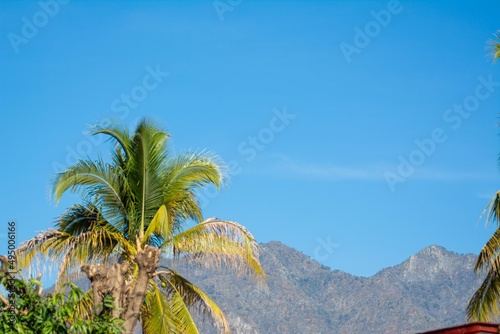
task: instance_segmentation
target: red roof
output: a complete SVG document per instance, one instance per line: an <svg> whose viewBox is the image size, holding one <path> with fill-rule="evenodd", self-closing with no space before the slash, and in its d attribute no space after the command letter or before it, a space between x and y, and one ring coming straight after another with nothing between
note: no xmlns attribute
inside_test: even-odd
<svg viewBox="0 0 500 334"><path fill-rule="evenodd" d="M499 324L495 323L476 322L474 323L470 323L458 326L429 331L420 333L421 334L487 334L492 333L499 334Z"/></svg>

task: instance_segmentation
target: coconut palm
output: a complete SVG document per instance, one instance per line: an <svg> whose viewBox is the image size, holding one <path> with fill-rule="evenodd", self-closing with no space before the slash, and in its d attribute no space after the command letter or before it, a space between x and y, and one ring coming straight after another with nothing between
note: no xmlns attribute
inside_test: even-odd
<svg viewBox="0 0 500 334"><path fill-rule="evenodd" d="M469 320L474 321L488 321L493 320L500 315L499 303L500 299L500 190L490 201L483 212L483 214L487 213L486 224L497 223L497 228L491 237L483 247L479 255L474 268L474 272L485 272L486 276L482 284L470 300L467 309L467 315ZM494 34L496 40L490 42L490 54L496 62L500 57L500 30Z"/></svg>
<svg viewBox="0 0 500 334"><path fill-rule="evenodd" d="M81 269L91 281L92 290L88 292L93 298L94 308L92 312L98 313L103 309L98 306L105 295L110 294L119 309L114 311L113 316L123 318L127 333L132 333L139 319L145 333L199 333L190 311L197 310L210 317L218 328L225 333L229 332L228 323L223 313L209 296L174 270L173 264L180 259L204 266L234 268L239 273L247 273L264 279L265 275L258 259L258 246L252 234L240 224L215 218L203 220L202 212L197 200L197 193L206 186L220 187L223 180L223 173L216 157L207 153L182 153L173 157L167 149L170 136L149 120L142 119L132 134L118 127L94 128L93 135L106 135L114 144L108 163L101 157L94 161L80 160L56 177L52 191L57 203L68 190L82 195L82 202L72 206L57 220L55 228L43 232L18 247L18 262L20 267L28 267L41 256L61 264L56 285L58 287ZM160 266L159 256L168 260L164 266Z"/></svg>

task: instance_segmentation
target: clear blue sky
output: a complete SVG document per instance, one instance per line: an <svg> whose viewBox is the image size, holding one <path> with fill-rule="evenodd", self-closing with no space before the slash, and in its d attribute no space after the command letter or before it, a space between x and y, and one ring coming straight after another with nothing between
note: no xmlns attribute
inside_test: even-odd
<svg viewBox="0 0 500 334"><path fill-rule="evenodd" d="M485 45L499 27L500 3L496 1L235 1L70 1L42 0L43 6L34 1L0 1L0 112L2 149L0 205L0 228L10 220L18 222L18 243L34 236L36 232L50 227L57 216L79 198L67 195L57 207L50 197L50 184L57 169L73 162L76 157L95 157L98 151L105 151L108 145L89 140L85 133L90 125L110 119L122 120L132 127L144 115L158 120L173 135L172 150L206 149L217 153L230 167L231 181L217 197L211 192L203 195L204 214L237 221L248 227L260 242L277 240L295 248L330 267L366 277L383 268L397 264L426 246L438 244L458 253L477 253L493 230L477 220L488 201L500 187L497 157L500 151L498 112L500 105L500 64L493 64Z"/></svg>

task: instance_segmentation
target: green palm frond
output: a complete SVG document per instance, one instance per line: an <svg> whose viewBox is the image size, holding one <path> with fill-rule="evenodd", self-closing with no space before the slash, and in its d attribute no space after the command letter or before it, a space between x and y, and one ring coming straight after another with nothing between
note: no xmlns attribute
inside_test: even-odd
<svg viewBox="0 0 500 334"><path fill-rule="evenodd" d="M192 189L194 187L201 187L205 185L212 184L219 188L224 180L224 175L221 162L217 156L209 152L205 152L188 152L179 154L177 158L170 160L167 168L168 172L166 188L168 193L176 194L178 190Z"/></svg>
<svg viewBox="0 0 500 334"><path fill-rule="evenodd" d="M123 220L126 214L126 210L121 199L120 174L120 170L108 164L105 164L101 159L95 162L86 160L84 161L80 160L73 166L58 175L56 179L53 192L57 203L64 193L69 190L75 192L80 191L88 202L93 202L101 212L101 214L111 220L116 221L118 225L123 224Z"/></svg>
<svg viewBox="0 0 500 334"><path fill-rule="evenodd" d="M499 269L496 265L497 259L500 254L500 225L494 233L483 247L480 253L476 262L474 270L477 272L485 269L489 271L489 268ZM486 226L494 222L498 225L500 221L500 192L495 194L495 195L486 206L481 215L481 217L487 212Z"/></svg>
<svg viewBox="0 0 500 334"><path fill-rule="evenodd" d="M115 140L115 141L125 156L125 158L130 156L130 150L129 152L130 144L129 131L125 128L113 126L114 127L101 128L103 127L95 127L91 132L92 135L97 135L101 134L106 135Z"/></svg>
<svg viewBox="0 0 500 334"><path fill-rule="evenodd" d="M182 327L182 333L198 334L199 332L195 322L191 315L191 314L187 306L179 292L174 292L170 297L170 304L172 311L175 315L179 321Z"/></svg>
<svg viewBox="0 0 500 334"><path fill-rule="evenodd" d="M130 144L129 131L125 128L114 126L109 128L95 127L91 132L92 135L104 135L109 137L108 140L114 141L115 145L114 149L111 153L112 160L115 167L120 169L123 172L127 170L127 166L130 155ZM123 178L121 181L123 182L122 187L123 187L122 192L125 193L127 189L127 178Z"/></svg>
<svg viewBox="0 0 500 334"><path fill-rule="evenodd" d="M172 311L172 307L169 300L158 288L155 282L152 280L148 291L146 297L142 312L142 320L144 333L182 333L183 327L181 323Z"/></svg>
<svg viewBox="0 0 500 334"><path fill-rule="evenodd" d="M97 222L100 218L100 213L94 205L90 204L86 205L76 204L71 207L65 212L61 216L56 222L55 225L58 231L64 232L73 235L77 235L83 232L90 230Z"/></svg>
<svg viewBox="0 0 500 334"><path fill-rule="evenodd" d="M168 237L172 235L172 231L168 212L166 206L162 205L153 218L147 227L144 237L143 244L149 243L150 237L154 234L162 236Z"/></svg>
<svg viewBox="0 0 500 334"><path fill-rule="evenodd" d="M166 173L164 177L165 187L165 203L172 212L172 217L177 217L179 225L188 219L192 219L198 222L202 220L202 214L196 198L196 191L210 185L220 188L224 180L224 173L218 157L212 154L205 152L190 152L188 153L182 153L175 159L170 159L165 169ZM175 229L180 230L181 226L176 226Z"/></svg>
<svg viewBox="0 0 500 334"><path fill-rule="evenodd" d="M159 276L159 278L165 287L165 290L168 295L177 294L182 298L184 304L189 308L198 310L204 317L208 315L213 321L216 327L226 333L230 332L229 324L223 312L218 306L208 295L195 285L190 282L173 270L167 270L169 271Z"/></svg>
<svg viewBox="0 0 500 334"><path fill-rule="evenodd" d="M494 40L490 40L489 43L488 49L490 49L490 54L493 58L493 61L496 62L500 57L500 31L498 31L494 33Z"/></svg>
<svg viewBox="0 0 500 334"><path fill-rule="evenodd" d="M484 211L488 211L488 216L486 221L486 225L492 222L496 222L498 225L500 222L500 192L497 192L493 198L490 201L486 207Z"/></svg>
<svg viewBox="0 0 500 334"><path fill-rule="evenodd" d="M134 236L138 232L141 238L145 227L154 216L159 208L163 203L163 186L160 174L166 159L166 145L169 135L161 131L152 123L147 120L142 120L139 124L131 141L130 148L130 157L126 173L131 191L137 204L136 206L138 219L135 223L137 224L129 233Z"/></svg>
<svg viewBox="0 0 500 334"><path fill-rule="evenodd" d="M487 242L483 247L476 261L474 269L477 272L487 269L492 268L495 270L499 270L498 263L498 259L500 255L500 229L497 229Z"/></svg>
<svg viewBox="0 0 500 334"><path fill-rule="evenodd" d="M258 246L252 234L243 226L235 222L212 218L204 221L174 236L172 240L167 240L165 245L171 245L171 249L173 258L178 258L182 257L195 259L196 262L206 266L219 268L225 266L236 269L238 274L247 273L254 274L261 278L265 278L265 273L259 261Z"/></svg>
<svg viewBox="0 0 500 334"><path fill-rule="evenodd" d="M467 317L469 321L491 321L497 318L500 314L498 301L500 298L500 276L498 271L490 269L487 275L479 289L475 293L469 302L467 309Z"/></svg>
<svg viewBox="0 0 500 334"><path fill-rule="evenodd" d="M498 303L500 296L500 225L496 230L483 247L476 261L474 269L475 272L487 271L487 275L479 289L475 293L469 302L467 309L467 315L469 320L480 321L492 320L496 316L500 315ZM500 192L498 192L489 202L481 215L487 214L486 225L496 222L498 226L500 222Z"/></svg>

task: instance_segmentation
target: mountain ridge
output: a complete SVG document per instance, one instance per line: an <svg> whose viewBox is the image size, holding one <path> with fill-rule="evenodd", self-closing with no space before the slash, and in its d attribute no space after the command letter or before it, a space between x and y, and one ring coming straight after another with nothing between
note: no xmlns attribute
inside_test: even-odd
<svg viewBox="0 0 500 334"><path fill-rule="evenodd" d="M247 334L270 333L388 333L414 333L466 323L465 311L468 301L483 279L472 271L476 256L472 254L458 254L438 245L429 245L396 266L384 268L369 277L358 276L324 266L301 252L277 241L260 244L261 249L260 258L268 277L267 287L263 293L249 278L238 279L227 270L220 273L201 268L185 267L183 273L202 288L207 290L228 316L233 333ZM216 333L204 325L202 332ZM199 279L200 270L205 274Z"/></svg>

